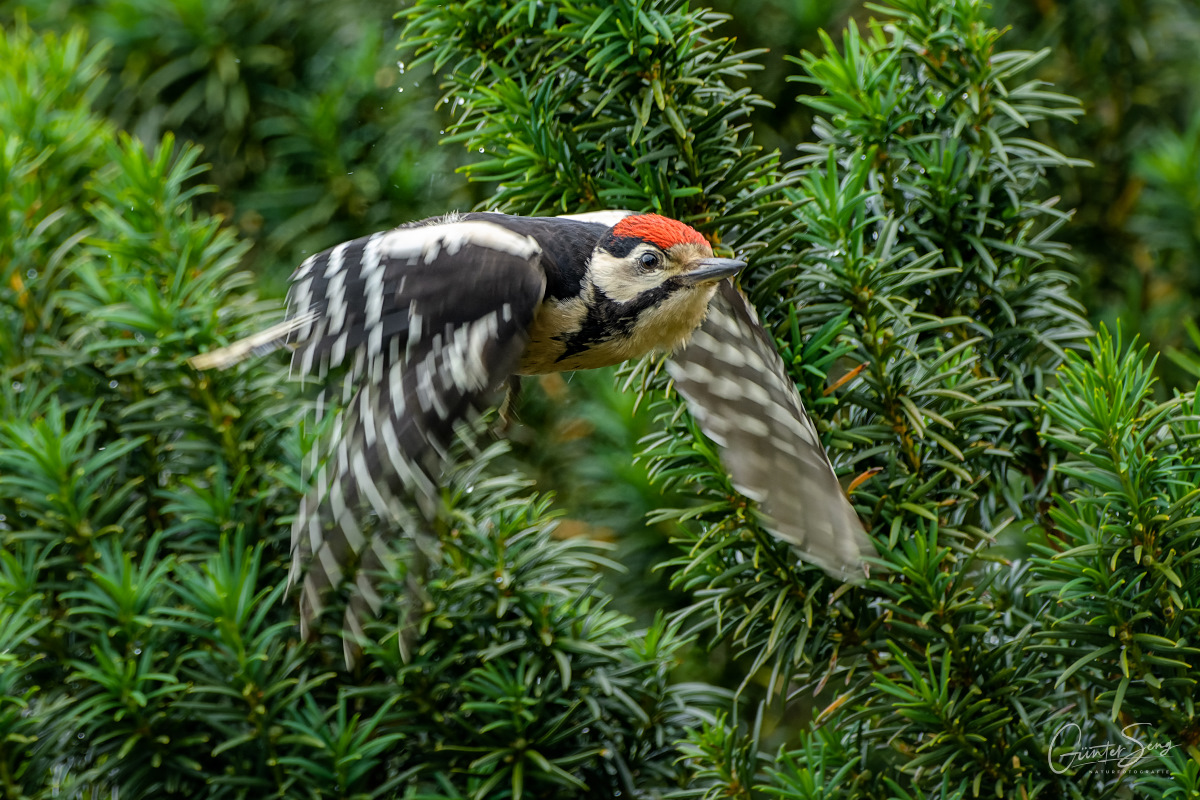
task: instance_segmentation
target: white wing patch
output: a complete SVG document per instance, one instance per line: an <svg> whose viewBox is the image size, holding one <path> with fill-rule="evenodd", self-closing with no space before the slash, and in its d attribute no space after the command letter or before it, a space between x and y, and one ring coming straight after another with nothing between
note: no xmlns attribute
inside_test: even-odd
<svg viewBox="0 0 1200 800"><path fill-rule="evenodd" d="M436 260L443 250L451 256L456 255L464 245L470 244L491 249L522 259L530 259L540 251L538 244L530 237L515 233L495 224L482 221L465 221L446 224L397 229L385 234L379 248L387 255L399 259L422 259L427 265Z"/></svg>
<svg viewBox="0 0 1200 800"><path fill-rule="evenodd" d="M556 218L587 222L593 222L602 224L608 227L614 226L618 221L635 213L627 210L603 210L577 214L559 215Z"/></svg>

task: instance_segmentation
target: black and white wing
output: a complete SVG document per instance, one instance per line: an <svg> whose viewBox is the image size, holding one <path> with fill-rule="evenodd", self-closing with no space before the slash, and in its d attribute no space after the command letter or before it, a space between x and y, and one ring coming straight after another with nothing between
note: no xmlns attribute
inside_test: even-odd
<svg viewBox="0 0 1200 800"><path fill-rule="evenodd" d="M537 241L491 222L452 217L404 227L344 243L306 260L293 275L286 320L268 330L192 361L199 368L222 367L250 354L289 344L294 348L292 371L325 379L329 371L343 367L342 418L335 421L323 464L316 449L311 455L312 492L302 500L293 528L291 584L304 575L300 602L303 633L322 611L324 591L350 577L356 585L346 616L347 632L358 634L365 605L377 613L380 604L368 574L385 562L383 545L363 532L360 513L368 507L385 520L403 523L411 517L405 500L414 500L428 514L437 506L437 474L458 426L491 401L494 389L513 373L528 339L528 330L546 287ZM316 405L319 419L326 401L323 391Z"/></svg>
<svg viewBox="0 0 1200 800"><path fill-rule="evenodd" d="M722 460L738 491L760 504L770 531L799 549L801 556L846 581L863 577L862 555L873 551L858 517L845 496L812 423L774 345L759 322L751 304L729 279L721 283L704 322L684 349L675 353L667 363L668 371L702 430L721 447Z"/></svg>
<svg viewBox="0 0 1200 800"><path fill-rule="evenodd" d="M341 245L304 263L293 277L288 317L314 316L313 323L289 336L298 345L292 364L305 374L350 363L342 398L348 401L345 422L337 428L327 464L317 472L313 493L303 501L293 532L293 582L307 560L301 599L302 625L320 614L323 591L340 583L347 571L356 566L356 599L379 611L368 573L382 561L381 544L366 540L357 522L359 509L366 504L384 519L406 519L404 499L413 498L430 514L436 503L438 470L457 425L490 402L493 390L513 373L526 344L529 327L545 289L545 275L539 264L541 250L533 239L486 221L456 221L398 229ZM357 631L361 609L349 608L345 617L348 628ZM326 514L334 520L330 529L322 522Z"/></svg>

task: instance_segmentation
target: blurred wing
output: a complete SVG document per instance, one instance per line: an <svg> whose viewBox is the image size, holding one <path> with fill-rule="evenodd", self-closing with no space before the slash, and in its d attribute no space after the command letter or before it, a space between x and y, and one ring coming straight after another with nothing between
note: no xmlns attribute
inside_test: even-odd
<svg viewBox="0 0 1200 800"><path fill-rule="evenodd" d="M311 465L317 474L311 494L303 500L294 525L292 583L300 577L302 563L310 560L301 595L302 629L321 613L323 591L353 575L357 588L345 617L348 630L358 633L364 605L377 612L380 605L367 573L382 565L384 550L379 542L368 540L359 524L359 512L367 506L383 519L405 521L411 517L403 500L413 497L427 514L436 509L438 472L456 428L489 403L494 389L513 373L527 341L527 332L546 285L536 241L486 221L436 223L403 228L349 242L309 259L297 270L289 297L288 320L311 319L286 335L295 349L292 368L324 377L329 369L348 364L342 395L345 418L336 422L324 466Z"/></svg>
<svg viewBox="0 0 1200 800"><path fill-rule="evenodd" d="M873 553L860 521L843 492L812 423L773 343L759 322L749 300L728 280L721 283L705 320L686 347L672 356L666 367L704 433L721 447L722 459L738 491L761 504L771 533L799 548L801 556L846 581L862 578L862 552Z"/></svg>

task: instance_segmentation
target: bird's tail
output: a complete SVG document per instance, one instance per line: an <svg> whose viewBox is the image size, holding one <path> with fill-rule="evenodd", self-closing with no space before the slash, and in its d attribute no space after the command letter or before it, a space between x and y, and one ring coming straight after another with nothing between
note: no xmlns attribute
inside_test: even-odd
<svg viewBox="0 0 1200 800"><path fill-rule="evenodd" d="M251 356L263 355L284 346L293 333L313 323L319 317L315 311L288 318L273 326L221 348L194 356L188 359L188 363L197 370L224 369Z"/></svg>

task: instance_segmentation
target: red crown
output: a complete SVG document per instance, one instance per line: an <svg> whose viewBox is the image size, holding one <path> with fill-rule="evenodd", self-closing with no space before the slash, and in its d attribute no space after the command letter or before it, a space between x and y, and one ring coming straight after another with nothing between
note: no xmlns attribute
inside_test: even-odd
<svg viewBox="0 0 1200 800"><path fill-rule="evenodd" d="M707 246L707 241L698 231L683 223L655 214L645 214L623 218L612 228L612 235L620 237L632 237L649 242L664 250L678 244L689 243Z"/></svg>

